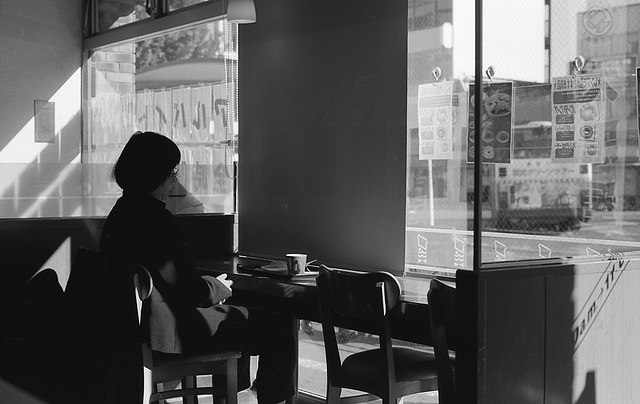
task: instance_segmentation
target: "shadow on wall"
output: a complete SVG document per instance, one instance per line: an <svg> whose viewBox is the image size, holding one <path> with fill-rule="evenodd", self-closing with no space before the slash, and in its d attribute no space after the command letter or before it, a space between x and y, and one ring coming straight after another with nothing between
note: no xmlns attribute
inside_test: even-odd
<svg viewBox="0 0 640 404"><path fill-rule="evenodd" d="M51 207L56 202L49 200L64 188L79 187L81 183L71 185L64 181L70 170L69 163L80 160L81 128L81 70L83 5L62 0L52 0L36 7L26 2L12 2L11 7L0 8L0 23L4 28L0 34L0 40L8 53L0 62L3 78L0 89L0 153L0 216L7 217L38 216L39 211L35 206L46 206L42 213L59 211ZM47 101L53 103L53 126L43 113L36 115L35 101ZM36 117L50 129L40 132L42 142L36 142Z"/></svg>
<svg viewBox="0 0 640 404"><path fill-rule="evenodd" d="M105 180L97 181L97 174L109 178L101 172L106 170L98 165L80 165L80 139L77 133L63 135L66 131L66 126L54 137L54 143L48 143L41 147L28 163L0 163L2 174L0 178L0 211L3 218L50 217L63 217L95 214L88 198L93 193L91 181L104 185ZM79 124L80 118L79 112L68 125L74 127Z"/></svg>
<svg viewBox="0 0 640 404"><path fill-rule="evenodd" d="M575 404L596 404L596 394L595 375L595 371L589 371L586 376L585 387Z"/></svg>

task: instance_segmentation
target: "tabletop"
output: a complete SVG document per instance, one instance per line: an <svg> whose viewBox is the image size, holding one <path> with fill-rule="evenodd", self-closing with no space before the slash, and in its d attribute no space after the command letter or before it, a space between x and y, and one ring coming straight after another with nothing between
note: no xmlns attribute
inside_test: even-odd
<svg viewBox="0 0 640 404"><path fill-rule="evenodd" d="M272 261L235 255L231 256L202 259L197 260L198 269L203 273L217 274L226 272L233 281L234 298L240 304L251 306L290 310L297 318L319 322L320 318L315 273L286 277L264 274L255 270ZM402 291L402 301L395 310L392 317L392 326L394 338L417 343L430 345L431 341L428 312L427 295L429 284L429 279L415 279L403 277L397 277L401 285ZM347 328L359 329L357 325L349 324Z"/></svg>

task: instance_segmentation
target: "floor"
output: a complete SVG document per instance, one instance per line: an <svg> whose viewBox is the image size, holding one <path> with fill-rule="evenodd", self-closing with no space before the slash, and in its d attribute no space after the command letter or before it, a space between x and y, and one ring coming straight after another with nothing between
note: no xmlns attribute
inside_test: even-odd
<svg viewBox="0 0 640 404"><path fill-rule="evenodd" d="M319 337L320 329L318 324L313 323L301 328L299 339L299 351L300 355L299 362L299 387L303 392L299 397L298 404L315 404L324 403L323 399L326 386L326 368L324 356L324 347ZM351 334L340 344L341 350L346 354L370 347L370 336ZM438 404L438 392L430 392L413 395L403 398L401 404ZM239 393L238 404L257 404L257 399L254 391L247 390ZM212 404L212 397L201 397L198 404ZM257 367L257 358L253 357L251 365L251 369L254 377ZM342 393L348 395L355 393L347 391ZM179 399L170 403L180 403ZM374 403L381 403L380 399ZM308 391L311 395L303 393Z"/></svg>
<svg viewBox="0 0 640 404"><path fill-rule="evenodd" d="M302 357L300 360L300 388L303 393L299 395L298 404L319 404L324 403L324 391L326 380L326 372L323 378L319 378L311 379L316 383L310 384L309 369L310 363ZM405 397L401 400L401 404L438 404L438 396L437 392L428 392ZM238 393L238 404L258 404L255 391L251 390L246 390ZM198 404L214 404L211 396L200 397ZM167 403L181 403L181 398L171 400L167 400ZM343 395L350 395L358 392L350 391L343 391ZM252 362L252 370L255 372L257 361ZM301 353L304 354L304 342L301 340ZM199 381L198 384L208 382L205 380ZM372 403L381 403L380 399ZM321 391L317 386L322 385ZM305 394L309 392L312 394Z"/></svg>
<svg viewBox="0 0 640 404"><path fill-rule="evenodd" d="M403 404L437 404L438 402L437 393L423 393L425 394L420 394L403 398L401 402ZM257 404L257 400L254 392L248 390L238 393L238 404ZM306 397L303 395L298 399L298 404L316 404L323 401ZM199 400L199 404L212 404L212 400L211 397L201 397ZM168 403L179 403L181 399L177 399L174 401L168 401ZM381 399L373 402L374 403L381 403Z"/></svg>

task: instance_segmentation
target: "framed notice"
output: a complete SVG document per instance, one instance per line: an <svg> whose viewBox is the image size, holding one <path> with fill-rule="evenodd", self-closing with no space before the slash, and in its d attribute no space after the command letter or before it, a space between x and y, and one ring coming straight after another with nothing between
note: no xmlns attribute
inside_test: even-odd
<svg viewBox="0 0 640 404"><path fill-rule="evenodd" d="M603 74L597 73L554 78L552 82L552 162L559 163L604 163L604 131L605 127L604 80Z"/></svg>
<svg viewBox="0 0 640 404"><path fill-rule="evenodd" d="M452 102L452 94L453 82L448 81L420 85L418 90L419 144L419 160L425 160L444 159L449 160L453 158L453 132L454 112Z"/></svg>
<svg viewBox="0 0 640 404"><path fill-rule="evenodd" d="M55 103L42 100L35 100L34 105L34 110L35 142L51 143L55 143Z"/></svg>

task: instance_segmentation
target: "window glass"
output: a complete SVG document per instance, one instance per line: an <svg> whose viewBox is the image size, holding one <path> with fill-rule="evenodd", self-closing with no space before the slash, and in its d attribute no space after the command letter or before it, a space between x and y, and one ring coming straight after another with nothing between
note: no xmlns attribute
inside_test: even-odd
<svg viewBox="0 0 640 404"><path fill-rule="evenodd" d="M144 0L130 0L126 1L116 0L98 0L97 4L98 12L98 16L97 31L100 32L149 18L151 10L147 11L147 5L148 1Z"/></svg>
<svg viewBox="0 0 640 404"><path fill-rule="evenodd" d="M473 269L473 202L482 202L482 263L618 253L640 249L636 234L640 208L638 132L637 65L640 4L619 0L605 3L576 1L550 2L485 1L483 11L483 102L475 109L474 15L461 0L410 0L408 10L408 90L407 111L408 134L406 268L407 273L450 273L457 269ZM474 195L474 173L477 165L482 181L481 195ZM482 164L474 164L476 147L481 148ZM480 128L475 127L475 114L480 113Z"/></svg>
<svg viewBox="0 0 640 404"><path fill-rule="evenodd" d="M98 24L97 31L101 32L124 25L150 18L150 16L155 14L157 8L162 0L98 0L97 4L98 12ZM174 11L196 4L205 2L209 0L170 0L168 4L169 8L168 12Z"/></svg>
<svg viewBox="0 0 640 404"><path fill-rule="evenodd" d="M138 41L132 41L97 50L91 56L88 62L90 87L87 146L83 158L92 168L91 181L97 214L106 214L120 194L120 188L110 179L109 172L130 136L136 131L155 131L171 138L181 150L182 158L179 169L178 184L168 203L168 208L176 213L229 213L234 211L234 195L236 151L235 81L237 65L235 31L225 29L232 25L220 20Z"/></svg>
<svg viewBox="0 0 640 404"><path fill-rule="evenodd" d="M170 0L169 3L169 11L172 11L192 5L199 3L205 2L210 0Z"/></svg>

